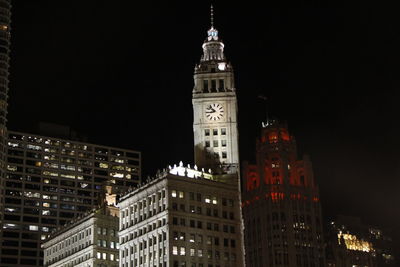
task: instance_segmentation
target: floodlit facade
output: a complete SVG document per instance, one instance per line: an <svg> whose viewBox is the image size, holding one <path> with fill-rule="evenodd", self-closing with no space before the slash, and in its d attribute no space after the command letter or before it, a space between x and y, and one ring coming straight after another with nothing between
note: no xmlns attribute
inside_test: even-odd
<svg viewBox="0 0 400 267"><path fill-rule="evenodd" d="M233 68L224 55L224 44L221 39L217 30L213 24L213 13L211 19L211 27L207 33L207 37L202 46L203 50L203 54L199 63L195 66L194 77L194 87L192 93L192 99L194 116L193 120L195 163L199 166L210 168L216 171L222 165L222 171L233 173L237 173L239 165L238 137L237 116L237 101Z"/></svg>
<svg viewBox="0 0 400 267"><path fill-rule="evenodd" d="M148 183L122 196L118 205L120 209L120 267L146 266L171 267L185 266L202 267L243 266L243 258L239 196L236 184L220 182L220 177L204 171L184 167L180 164L164 171Z"/></svg>
<svg viewBox="0 0 400 267"><path fill-rule="evenodd" d="M136 151L35 135L9 131L7 142L7 162L4 186L5 188L2 229L0 246L1 250L1 266L43 266L43 254L40 248L40 244L52 230L67 223L88 211L98 206L99 193L104 183L111 183L122 189L137 185L140 181L141 175L141 153Z"/></svg>
<svg viewBox="0 0 400 267"><path fill-rule="evenodd" d="M340 215L327 226L327 235L326 239L327 243L327 267L351 267L355 266L370 267L392 267L397 266L395 261L392 240L383 230L363 224L359 217L346 216Z"/></svg>
<svg viewBox="0 0 400 267"><path fill-rule="evenodd" d="M106 205L97 210L93 210L72 221L67 225L58 229L51 234L42 245L44 252L44 266L51 267L70 267L74 266L83 267L118 267L119 253L118 235L119 213L118 208L113 205Z"/></svg>
<svg viewBox="0 0 400 267"><path fill-rule="evenodd" d="M296 143L294 137L290 135L286 125L270 119L262 128L261 138L257 141L256 150L256 164L244 164L243 171L243 214L245 230L246 266L267 266L271 267L280 266L304 266L325 267L325 260L321 211L318 188L314 179L310 160L306 156L301 160L297 158Z"/></svg>

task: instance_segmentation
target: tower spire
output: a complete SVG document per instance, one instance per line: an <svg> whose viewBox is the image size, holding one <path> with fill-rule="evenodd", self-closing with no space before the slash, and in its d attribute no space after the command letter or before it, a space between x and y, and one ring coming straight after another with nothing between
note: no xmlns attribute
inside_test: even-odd
<svg viewBox="0 0 400 267"><path fill-rule="evenodd" d="M212 3L210 9L211 17L210 15L211 23L211 29L215 28L214 27L214 16L213 7Z"/></svg>

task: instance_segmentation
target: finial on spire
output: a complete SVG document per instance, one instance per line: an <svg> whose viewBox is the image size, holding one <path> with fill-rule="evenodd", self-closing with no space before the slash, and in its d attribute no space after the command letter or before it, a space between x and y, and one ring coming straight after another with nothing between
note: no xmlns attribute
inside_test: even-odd
<svg viewBox="0 0 400 267"><path fill-rule="evenodd" d="M213 28L214 24L214 17L213 10L213 6L211 3L211 9L210 7L211 14L211 18L210 16L211 22L211 27L213 30L214 26Z"/></svg>

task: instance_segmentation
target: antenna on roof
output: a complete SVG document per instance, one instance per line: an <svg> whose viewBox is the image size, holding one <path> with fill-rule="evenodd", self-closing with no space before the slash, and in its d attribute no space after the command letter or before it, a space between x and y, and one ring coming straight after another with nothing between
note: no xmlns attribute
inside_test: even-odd
<svg viewBox="0 0 400 267"><path fill-rule="evenodd" d="M211 4L210 10L211 14L210 18L211 20L211 28L215 28L213 27L214 25L214 16L213 9L213 5Z"/></svg>

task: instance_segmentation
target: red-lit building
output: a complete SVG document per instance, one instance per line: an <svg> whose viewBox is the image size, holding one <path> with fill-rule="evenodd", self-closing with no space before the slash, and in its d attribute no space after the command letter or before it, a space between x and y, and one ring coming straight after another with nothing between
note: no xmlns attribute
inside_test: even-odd
<svg viewBox="0 0 400 267"><path fill-rule="evenodd" d="M256 145L256 164L250 164L245 162L243 168L243 193L242 202L245 232L246 266L266 266L270 267L281 266L295 267L300 266L321 267L325 266L324 246L322 228L321 208L319 198L319 191L314 179L311 161L305 155L302 160L297 157L296 141L289 133L286 124L270 119L262 128L261 136Z"/></svg>

